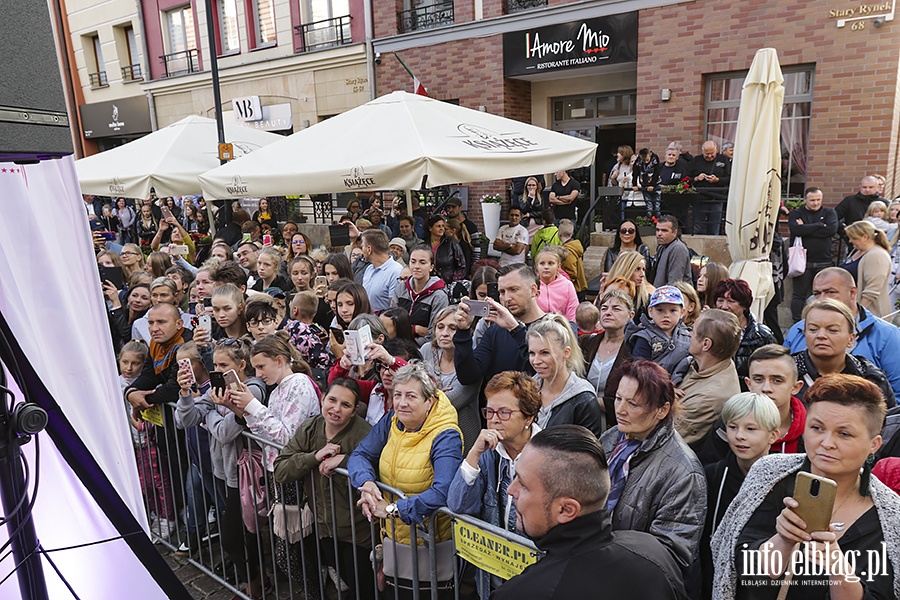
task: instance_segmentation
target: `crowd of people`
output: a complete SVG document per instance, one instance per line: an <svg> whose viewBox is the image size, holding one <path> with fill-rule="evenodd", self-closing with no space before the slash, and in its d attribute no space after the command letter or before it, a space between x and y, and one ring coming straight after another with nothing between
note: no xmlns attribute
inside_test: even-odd
<svg viewBox="0 0 900 600"><path fill-rule="evenodd" d="M900 595L900 497L900 442L896 396L900 385L900 330L884 320L886 291L898 229L894 203L879 212L868 186L833 209L823 208L821 190L807 189L805 206L790 212L790 229L807 250L807 271L795 280L796 323L785 333L756 320L750 286L711 261L696 269L676 216L656 214L656 252L651 254L631 220L622 222L606 255L600 291L590 302L573 221L543 203L538 178L528 178L493 246L501 260L479 257L471 240L479 234L453 198L443 214L408 213L400 197L385 214L377 197L354 200L343 217L351 242L346 248L319 248L292 222L278 224L263 198L253 216L237 207L212 239L203 238L207 209L190 198L150 198L137 205L85 197L142 483L155 534L191 551L209 525L200 506L214 506L224 550L235 564L246 565L247 594L258 597L272 575L248 540L256 525L240 476L252 458L242 432L269 442L255 449L267 497L276 501L276 571L296 578L307 594L319 594L320 576L307 577L311 537L323 540L322 564L360 577L333 578L334 584L372 598L372 559L378 559L378 583L409 592L415 525L434 531L440 597L453 597L453 556L450 522L436 511L443 506L531 538L546 557L506 583L484 571L473 574L480 598L578 598L606 590L615 597L687 598L786 597L885 598ZM752 558L739 548L774 548L787 555L797 543L826 551L843 572L822 575L776 570L764 577L748 568ZM836 498L828 531L807 531L792 496L798 471L836 481ZM843 230L854 245L846 263L836 267L823 242ZM628 163L635 181L652 173L652 155L620 151L621 170ZM549 203L564 213L578 192L561 170ZM335 484L337 513L331 513L325 491L335 468L346 468L357 494ZM367 519L382 522L383 556L370 556ZM144 417L157 406L177 426L160 428ZM186 479L176 482L164 465L182 461ZM349 341L365 330L372 339L359 353ZM705 143L700 160L716 163L720 153ZM318 525L312 533L303 528L303 506ZM703 179L720 185L727 173L713 170ZM887 543L881 572L871 557ZM407 497L391 497L378 483L402 490ZM223 373L237 375L222 388L215 378Z"/></svg>

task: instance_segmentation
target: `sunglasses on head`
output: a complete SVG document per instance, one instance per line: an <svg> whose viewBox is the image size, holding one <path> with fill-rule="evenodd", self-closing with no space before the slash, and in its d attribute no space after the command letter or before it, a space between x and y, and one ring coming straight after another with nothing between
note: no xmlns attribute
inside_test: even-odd
<svg viewBox="0 0 900 600"><path fill-rule="evenodd" d="M634 234L636 230L633 228L623 228L619 230L620 235L621 234Z"/></svg>

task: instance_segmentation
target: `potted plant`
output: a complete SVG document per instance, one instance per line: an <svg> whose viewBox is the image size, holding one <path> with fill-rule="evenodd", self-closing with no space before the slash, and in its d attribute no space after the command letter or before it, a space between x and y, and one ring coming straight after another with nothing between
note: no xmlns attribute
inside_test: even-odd
<svg viewBox="0 0 900 600"><path fill-rule="evenodd" d="M597 215L592 218L594 225L594 231L597 233L603 233L604 227L601 215Z"/></svg>
<svg viewBox="0 0 900 600"><path fill-rule="evenodd" d="M651 237L655 236L655 228L658 218L654 216L653 217L649 217L641 215L636 218L635 221L639 233L641 237L649 236Z"/></svg>
<svg viewBox="0 0 900 600"><path fill-rule="evenodd" d="M500 225L500 216L502 205L502 198L496 194L486 194L481 197L482 209L482 215L484 223L484 233L488 240L494 240L498 233Z"/></svg>

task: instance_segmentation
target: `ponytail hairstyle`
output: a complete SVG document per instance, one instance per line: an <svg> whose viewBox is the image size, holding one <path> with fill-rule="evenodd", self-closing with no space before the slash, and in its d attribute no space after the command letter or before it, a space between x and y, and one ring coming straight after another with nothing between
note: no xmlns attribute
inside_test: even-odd
<svg viewBox="0 0 900 600"><path fill-rule="evenodd" d="M584 371L583 354L570 324L564 316L557 314L546 314L530 326L527 334L529 338L538 337L547 345L555 344L561 349L570 348L570 355L566 362L567 370L582 378Z"/></svg>
<svg viewBox="0 0 900 600"><path fill-rule="evenodd" d="M143 362L145 362L149 354L149 348L146 342L142 339L134 339L124 344L119 353L119 359L124 353L129 352L134 353L140 356Z"/></svg>
<svg viewBox="0 0 900 600"><path fill-rule="evenodd" d="M890 252L891 248L890 244L884 231L878 230L870 221L858 221L846 226L845 231L848 237L857 239L865 235L874 241L877 245Z"/></svg>
<svg viewBox="0 0 900 600"><path fill-rule="evenodd" d="M224 339L217 342L214 349L214 353L219 352L225 353L233 362L238 363L244 360L245 366L243 374L245 378L253 375L250 360L250 349L251 345L244 338L238 338L234 339Z"/></svg>
<svg viewBox="0 0 900 600"><path fill-rule="evenodd" d="M271 335L267 336L257 342L252 348L250 352L250 357L262 354L274 360L280 357L290 364L292 372L297 373L302 373L308 376L312 377L312 371L308 364L300 353L288 340L289 336L288 332L283 330Z"/></svg>

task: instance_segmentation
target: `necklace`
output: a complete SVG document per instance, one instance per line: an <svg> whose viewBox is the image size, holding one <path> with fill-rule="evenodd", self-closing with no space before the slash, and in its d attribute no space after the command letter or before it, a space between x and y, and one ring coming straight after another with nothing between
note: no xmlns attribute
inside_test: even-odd
<svg viewBox="0 0 900 600"><path fill-rule="evenodd" d="M852 490L834 509L832 515L837 514L844 505L849 501L854 494ZM836 532L842 532L845 528L845 522L832 522L831 524L834 528Z"/></svg>

